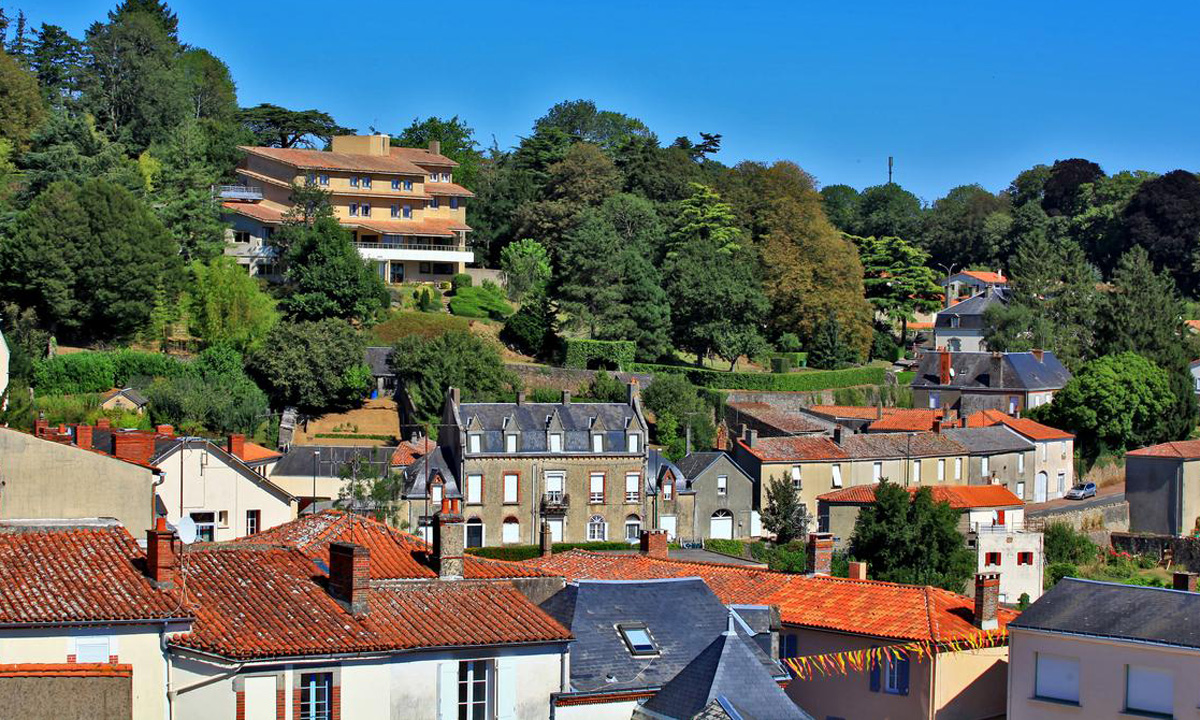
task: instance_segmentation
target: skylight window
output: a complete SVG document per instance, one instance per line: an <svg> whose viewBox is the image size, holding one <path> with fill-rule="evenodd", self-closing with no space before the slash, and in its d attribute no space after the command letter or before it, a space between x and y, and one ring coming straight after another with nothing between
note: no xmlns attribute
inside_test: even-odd
<svg viewBox="0 0 1200 720"><path fill-rule="evenodd" d="M624 624L616 626L631 654L635 656L654 655L660 653L658 648L646 627L640 624Z"/></svg>

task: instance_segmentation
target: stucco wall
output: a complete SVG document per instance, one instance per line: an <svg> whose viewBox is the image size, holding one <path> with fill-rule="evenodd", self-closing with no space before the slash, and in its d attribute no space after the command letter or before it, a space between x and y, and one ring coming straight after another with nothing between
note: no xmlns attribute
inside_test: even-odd
<svg viewBox="0 0 1200 720"><path fill-rule="evenodd" d="M113 517L120 521L136 538L153 526L154 497L153 484L155 477L153 470L97 453L35 437L12 429L0 428L0 518L13 519Z"/></svg>
<svg viewBox="0 0 1200 720"><path fill-rule="evenodd" d="M692 522L690 526L678 525L678 536L687 539L706 539L710 537L711 516L719 510L727 510L733 514L733 538L751 538L751 515L755 507L755 484L728 456L722 456L697 477L693 479L694 505L689 515ZM727 477L727 493L724 497L717 494L717 478L723 475Z"/></svg>
<svg viewBox="0 0 1200 720"><path fill-rule="evenodd" d="M202 448L188 447L181 452L177 451L163 458L159 464L165 480L158 488L158 495L166 509L168 522L175 523L182 517L201 512L212 512L216 521L215 540L222 541L245 536L247 532L247 510L259 510L261 531L283 524L295 518L296 505L281 491L271 488L264 482L250 478L225 462L221 456ZM227 522L221 523L221 512L225 512Z"/></svg>
<svg viewBox="0 0 1200 720"><path fill-rule="evenodd" d="M1030 601L1036 601L1043 592L1044 570L1043 534L1039 532L980 532L970 536L976 543L976 572L1000 572L1000 602L1016 604L1022 593L1028 593ZM1024 565L1018 564L1018 555L1025 552L1032 553L1032 564ZM1000 565L990 565L986 563L987 553L1000 553ZM968 583L967 593L973 595L973 585Z"/></svg>
<svg viewBox="0 0 1200 720"><path fill-rule="evenodd" d="M69 655L75 654L75 638L102 636L109 638L109 653L117 656L117 662L133 665L132 696L135 720L160 720L164 717L166 698L165 664L160 647L159 626L128 625L91 627L6 630L0 631L0 657L7 663L66 663Z"/></svg>
<svg viewBox="0 0 1200 720"><path fill-rule="evenodd" d="M0 679L0 705L10 717L19 717L23 720L92 720L99 717L108 720L125 720L133 717L131 677L10 677Z"/></svg>
<svg viewBox="0 0 1200 720"><path fill-rule="evenodd" d="M1200 674L1200 653L1162 646L1148 646L1058 635L1015 628L1010 632L1010 656L1008 698L1008 720L1039 720L1043 718L1116 718L1133 716L1125 712L1126 668L1130 664L1174 671L1174 718L1196 717L1200 696L1194 679ZM1078 707L1035 699L1036 655L1041 652L1079 659L1079 688L1080 702Z"/></svg>
<svg viewBox="0 0 1200 720"><path fill-rule="evenodd" d="M1002 717L1005 711L1005 697L1008 669L1008 647L998 647L952 653L943 653L938 656L934 686L936 719L941 720L981 720Z"/></svg>

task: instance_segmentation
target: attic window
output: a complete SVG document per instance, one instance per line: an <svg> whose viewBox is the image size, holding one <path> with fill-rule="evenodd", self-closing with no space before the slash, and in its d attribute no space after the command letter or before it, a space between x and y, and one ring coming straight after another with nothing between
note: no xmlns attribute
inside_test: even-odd
<svg viewBox="0 0 1200 720"><path fill-rule="evenodd" d="M632 656L642 656L657 655L660 651L645 625L640 623L617 624L617 629L620 633Z"/></svg>

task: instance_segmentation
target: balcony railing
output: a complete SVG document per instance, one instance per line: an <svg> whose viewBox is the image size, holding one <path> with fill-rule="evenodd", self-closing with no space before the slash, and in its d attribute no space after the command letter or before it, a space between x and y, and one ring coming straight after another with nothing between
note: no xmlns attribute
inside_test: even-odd
<svg viewBox="0 0 1200 720"><path fill-rule="evenodd" d="M978 522L972 523L972 531L979 534L994 533L1008 533L1021 532L1026 529L1023 522L1009 520L1004 523L1000 524L993 522Z"/></svg>
<svg viewBox="0 0 1200 720"><path fill-rule="evenodd" d="M543 496L541 503L541 512L545 515L562 515L566 513L570 503L569 495L559 491L548 491Z"/></svg>
<svg viewBox="0 0 1200 720"><path fill-rule="evenodd" d="M402 250L440 251L467 252L468 248L465 243L460 244L440 243L427 243L407 241L387 241L383 242L355 241L356 247L367 249Z"/></svg>
<svg viewBox="0 0 1200 720"><path fill-rule="evenodd" d="M239 185L217 185L212 187L214 196L224 199L257 201L263 198L262 187Z"/></svg>

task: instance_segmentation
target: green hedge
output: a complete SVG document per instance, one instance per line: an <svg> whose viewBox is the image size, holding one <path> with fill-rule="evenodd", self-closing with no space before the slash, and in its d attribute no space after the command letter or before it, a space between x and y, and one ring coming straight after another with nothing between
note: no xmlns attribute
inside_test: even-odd
<svg viewBox="0 0 1200 720"><path fill-rule="evenodd" d="M466 553L486 558L513 561L524 561L540 556L540 545L507 545L503 546L477 547L466 549ZM565 552L572 549L580 549L593 551L628 550L637 546L628 543L615 541L606 542L574 543L553 543L552 548L553 552L558 553Z"/></svg>
<svg viewBox="0 0 1200 720"><path fill-rule="evenodd" d="M586 369L592 360L601 360L615 365L617 370L628 370L633 364L636 348L636 344L632 341L612 341L581 339L565 339L565 356L564 367L571 368Z"/></svg>
<svg viewBox="0 0 1200 720"><path fill-rule="evenodd" d="M772 358L784 358L789 361L792 367L805 367L807 360L807 352L776 352L771 355Z"/></svg>
<svg viewBox="0 0 1200 720"><path fill-rule="evenodd" d="M340 433L332 433L316 433L314 437L321 438L367 440L374 440L388 442L395 442L396 438L390 435L372 434Z"/></svg>
<svg viewBox="0 0 1200 720"><path fill-rule="evenodd" d="M186 372L188 366L173 357L161 354L127 350L100 352L90 351L59 355L37 362L34 369L34 386L40 394L66 394L103 392L115 387L125 387L136 377L173 377Z"/></svg>
<svg viewBox="0 0 1200 720"><path fill-rule="evenodd" d="M725 372L691 367L645 363L633 363L628 367L632 372L659 373L677 373L685 375L693 384L703 388L737 390L794 391L814 391L866 385L880 385L885 382L886 370L880 367L851 368L839 370L803 372L782 374L773 373Z"/></svg>
<svg viewBox="0 0 1200 720"><path fill-rule="evenodd" d="M897 385L904 386L911 385L916 376L917 373L913 371L901 371L896 373Z"/></svg>
<svg viewBox="0 0 1200 720"><path fill-rule="evenodd" d="M774 373L786 373L790 372L792 367L790 359L783 357L774 357L770 358L771 370Z"/></svg>

